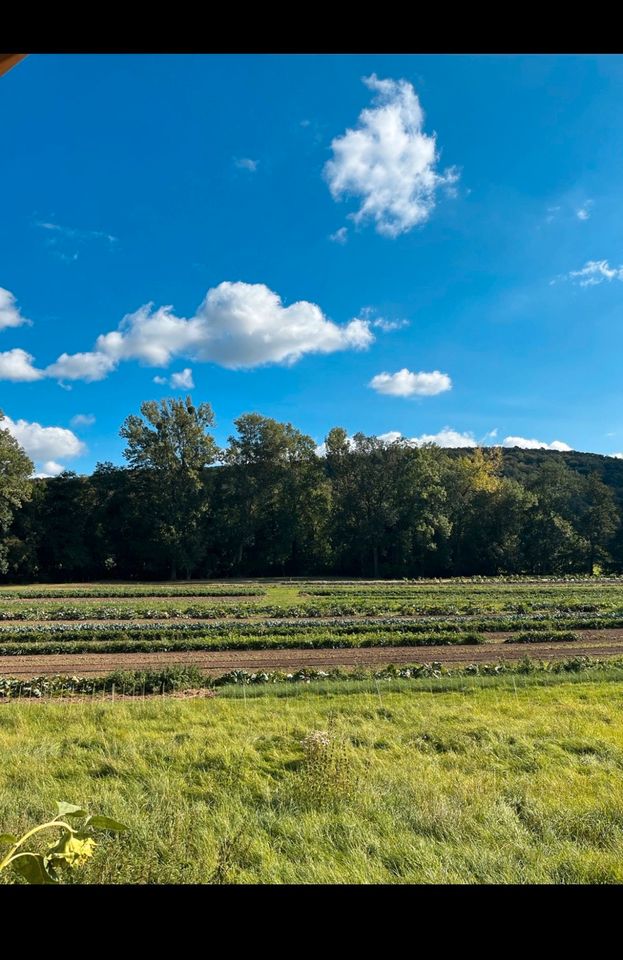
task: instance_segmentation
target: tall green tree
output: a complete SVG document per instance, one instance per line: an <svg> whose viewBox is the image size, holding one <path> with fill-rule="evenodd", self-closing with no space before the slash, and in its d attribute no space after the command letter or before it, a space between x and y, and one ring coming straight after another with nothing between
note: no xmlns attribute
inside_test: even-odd
<svg viewBox="0 0 623 960"><path fill-rule="evenodd" d="M142 474L146 481L146 504L161 548L168 561L171 579L175 579L180 568L188 579L200 560L204 545L202 541L202 520L209 507L204 487L204 471L217 459L218 449L213 436L207 431L214 426L214 415L209 402L194 406L190 395L185 398L143 402L140 416L128 415L119 433L128 443L123 455L133 470Z"/></svg>
<svg viewBox="0 0 623 960"><path fill-rule="evenodd" d="M0 409L0 573L6 573L7 567L7 536L14 513L31 495L31 484L30 480L33 470L33 463L8 430L2 428L3 413Z"/></svg>
<svg viewBox="0 0 623 960"><path fill-rule="evenodd" d="M579 529L587 544L586 558L588 573L593 574L596 561L611 560L608 548L618 528L620 521L620 515L617 509L614 496L611 491L594 470L584 481L584 506L579 518Z"/></svg>
<svg viewBox="0 0 623 960"><path fill-rule="evenodd" d="M283 573L310 572L326 558L329 487L317 457L313 439L288 423L283 423L256 413L248 413L235 420L237 436L230 436L225 458L228 472L226 506L229 533L235 540L235 566L255 572L265 569Z"/></svg>

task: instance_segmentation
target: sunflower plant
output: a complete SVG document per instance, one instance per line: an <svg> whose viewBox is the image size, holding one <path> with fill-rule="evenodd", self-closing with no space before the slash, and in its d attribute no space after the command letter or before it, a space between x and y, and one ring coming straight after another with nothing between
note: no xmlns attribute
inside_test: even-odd
<svg viewBox="0 0 623 960"><path fill-rule="evenodd" d="M58 884L64 871L78 869L92 857L96 846L95 833L100 832L120 833L128 829L125 825L109 817L101 815L91 815L81 807L62 801L57 801L57 813L54 818L33 828L20 837L10 834L0 834L0 848L9 848L4 857L0 852L0 872L10 867L29 884ZM47 847L43 854L24 849L30 839L45 831L54 831L59 834Z"/></svg>

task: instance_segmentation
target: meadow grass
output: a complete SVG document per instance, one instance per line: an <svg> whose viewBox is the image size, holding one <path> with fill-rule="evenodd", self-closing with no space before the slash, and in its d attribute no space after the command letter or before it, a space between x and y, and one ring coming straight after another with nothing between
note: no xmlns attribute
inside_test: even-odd
<svg viewBox="0 0 623 960"><path fill-rule="evenodd" d="M131 883L433 883L606 883L623 881L623 686L620 669L591 680L585 677L464 678L455 688L402 682L252 689L223 689L215 699L9 703L0 707L0 831L20 832L40 822L61 798L124 821L129 833L102 841L91 864L74 877L74 882Z"/></svg>

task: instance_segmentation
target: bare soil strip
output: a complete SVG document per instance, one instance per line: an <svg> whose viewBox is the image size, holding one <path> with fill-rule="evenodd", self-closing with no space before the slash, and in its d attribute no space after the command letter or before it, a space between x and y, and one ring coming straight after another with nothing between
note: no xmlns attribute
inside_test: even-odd
<svg viewBox="0 0 623 960"><path fill-rule="evenodd" d="M0 657L0 676L29 678L34 676L63 674L83 676L96 676L119 670L160 669L176 665L193 664L208 674L216 676L237 669L252 671L267 671L281 669L290 673L302 668L329 669L337 667L378 667L390 664L439 661L445 665L519 660L527 656L536 659L552 660L581 655L605 658L623 655L623 630L584 632L582 641L532 644L499 643L499 634L495 641L479 646L381 647L346 649L303 649L191 652L52 655Z"/></svg>

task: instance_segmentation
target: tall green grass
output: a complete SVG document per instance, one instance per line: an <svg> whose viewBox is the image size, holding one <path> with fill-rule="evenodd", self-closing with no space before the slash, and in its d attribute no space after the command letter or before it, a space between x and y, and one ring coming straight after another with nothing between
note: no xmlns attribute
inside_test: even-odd
<svg viewBox="0 0 623 960"><path fill-rule="evenodd" d="M617 883L623 880L623 686L613 679L545 684L538 679L503 678L510 686L481 686L477 676L457 690L393 689L376 684L368 691L308 690L304 695L266 696L231 699L64 703L11 703L0 708L0 831L19 833L44 817L57 799L67 799L107 813L129 825L129 833L100 844L92 863L70 880L107 883L406 883Z"/></svg>

